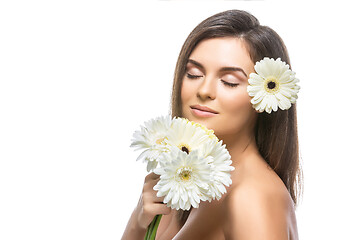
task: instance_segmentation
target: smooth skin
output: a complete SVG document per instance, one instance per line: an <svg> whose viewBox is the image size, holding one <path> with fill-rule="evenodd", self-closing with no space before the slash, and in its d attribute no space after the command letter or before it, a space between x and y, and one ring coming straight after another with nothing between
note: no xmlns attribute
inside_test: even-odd
<svg viewBox="0 0 360 240"><path fill-rule="evenodd" d="M184 77L181 92L183 115L190 120L203 124L214 131L217 136L225 143L232 157L233 165L236 169L230 174L233 182L219 201L201 202L199 208L192 210L184 226L180 227L176 219L177 211L166 207L162 202L163 198L156 197L156 193L152 188L160 178L152 172L146 177L141 198L130 219L122 239L134 240L143 239L148 226L156 214L163 214L157 233L156 240L186 240L190 239L223 240L243 240L264 239L273 240L298 239L297 227L294 206L290 195L282 181L259 154L254 137L254 126L257 114L252 107L246 90L249 73L254 72L254 64L251 60L244 39L227 37L204 40L198 44L190 56L187 66L187 73ZM191 111L194 105L208 106L219 113L211 117L202 117Z"/></svg>

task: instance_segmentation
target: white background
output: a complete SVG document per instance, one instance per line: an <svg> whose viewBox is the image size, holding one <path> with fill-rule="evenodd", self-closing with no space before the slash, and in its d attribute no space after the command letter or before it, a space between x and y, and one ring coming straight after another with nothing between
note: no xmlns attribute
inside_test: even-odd
<svg viewBox="0 0 360 240"><path fill-rule="evenodd" d="M217 12L235 8L249 11L257 17L262 24L270 26L282 36L288 48L293 67L302 83L298 104L299 135L305 182L303 199L296 212L300 239L360 239L358 231L360 210L359 183L359 89L359 16L357 5L342 1L337 2L269 1L128 1L69 1L1 1L0 6L0 239L120 239L129 217L138 200L146 170L144 164L135 161L138 153L129 148L132 133L146 120L168 113L173 73L178 53L186 37L199 22Z"/></svg>

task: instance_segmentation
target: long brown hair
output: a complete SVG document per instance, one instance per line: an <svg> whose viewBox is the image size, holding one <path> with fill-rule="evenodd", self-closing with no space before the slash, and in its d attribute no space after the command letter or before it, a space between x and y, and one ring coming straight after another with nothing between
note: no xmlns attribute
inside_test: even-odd
<svg viewBox="0 0 360 240"><path fill-rule="evenodd" d="M291 66L287 50L281 38L275 31L268 27L260 25L258 20L254 16L247 12L239 10L229 10L214 15L204 20L191 32L183 45L178 58L175 70L172 94L172 116L182 117L181 92L181 87L183 78L186 72L186 65L190 55L197 45L203 40L212 38L231 37L237 37L245 40L251 58L254 64L265 57L269 57L275 59L279 58ZM260 153L265 160L279 176L282 180L287 188L296 207L302 188L302 171L300 166L299 157L296 108L296 103L288 110L279 110L270 114L264 112L258 114L255 130L256 143ZM180 217L180 223L184 224L188 216L189 212L181 212Z"/></svg>

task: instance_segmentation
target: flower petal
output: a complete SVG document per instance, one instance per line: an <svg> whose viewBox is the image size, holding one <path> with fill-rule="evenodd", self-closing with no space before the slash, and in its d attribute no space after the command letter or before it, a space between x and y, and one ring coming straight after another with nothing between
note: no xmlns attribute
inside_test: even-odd
<svg viewBox="0 0 360 240"><path fill-rule="evenodd" d="M253 106L257 111L261 112L265 111L269 113L273 111L277 111L279 108L283 110L291 108L291 103L295 103L298 97L297 94L300 88L297 84L299 81L295 76L295 72L290 70L290 66L279 58L275 59L266 57L265 58L257 62L254 67L256 73L250 74L249 82L249 86L247 87L247 91L250 97L252 97L251 102ZM274 77L279 83L278 88L272 90L266 91L264 89L264 83L265 79L269 79Z"/></svg>

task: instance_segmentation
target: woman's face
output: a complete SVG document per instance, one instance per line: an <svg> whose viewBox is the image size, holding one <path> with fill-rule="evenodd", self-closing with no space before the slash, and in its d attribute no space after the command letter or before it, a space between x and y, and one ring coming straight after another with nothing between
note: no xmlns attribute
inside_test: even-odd
<svg viewBox="0 0 360 240"><path fill-rule="evenodd" d="M229 137L237 137L246 134L251 134L256 120L256 112L252 107L250 101L251 99L247 93L248 79L249 74L254 71L254 65L246 48L244 40L237 38L227 37L202 40L196 47L191 54L188 61L186 73L183 79L181 94L183 117L187 118L192 121L200 123L213 130L217 136L221 139Z"/></svg>

